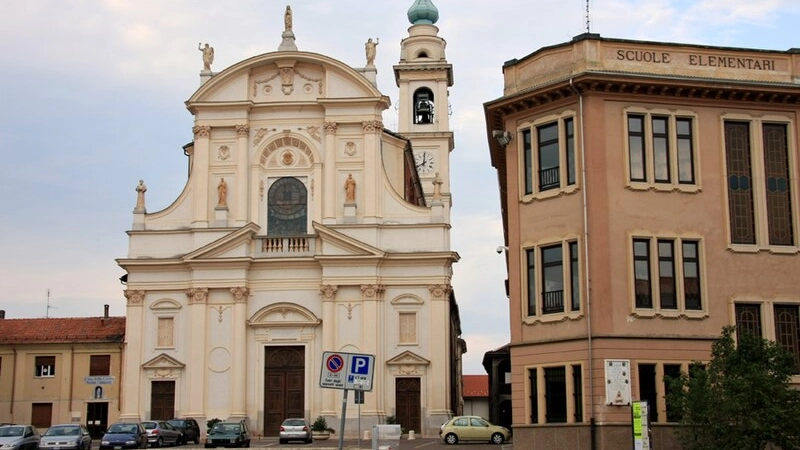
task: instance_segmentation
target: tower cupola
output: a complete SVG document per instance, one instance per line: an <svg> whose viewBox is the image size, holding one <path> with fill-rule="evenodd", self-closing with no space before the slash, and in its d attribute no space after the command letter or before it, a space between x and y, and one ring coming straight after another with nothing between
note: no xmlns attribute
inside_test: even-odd
<svg viewBox="0 0 800 450"><path fill-rule="evenodd" d="M438 10L430 0L416 0L413 5L409 8L407 16L412 25L423 24L435 24L438 20L439 17Z"/></svg>

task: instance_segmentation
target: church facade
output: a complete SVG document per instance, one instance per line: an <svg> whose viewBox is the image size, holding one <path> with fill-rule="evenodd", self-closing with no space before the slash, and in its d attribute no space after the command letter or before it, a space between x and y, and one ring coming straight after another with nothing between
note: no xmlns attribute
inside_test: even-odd
<svg viewBox="0 0 800 450"><path fill-rule="evenodd" d="M460 257L450 247L450 210L449 155L454 145L448 122L447 91L453 83L452 68L444 56L445 41L438 36L438 12L429 1L416 1L409 11L410 33L401 43L401 60L393 67L399 90L399 130L385 130L382 115L390 106L390 98L376 88L375 42L366 41L366 67L356 69L330 57L296 49L291 8L287 7L279 50L247 59L216 73L212 71L213 47L203 49L202 85L185 104L194 118L193 141L184 147L189 166L188 181L173 203L162 211L147 212L144 182L140 182L127 256L116 261L127 273L127 323L121 420L192 417L202 424L211 418L246 420L255 435L275 436L284 417L324 418L337 432L341 424L344 390L319 387L324 351L374 355L372 390L366 392L360 408L362 429L394 418L406 430L435 437L441 423L460 408L462 343L458 308L451 286L452 267ZM344 434L354 436L357 417L352 391L349 396Z"/></svg>

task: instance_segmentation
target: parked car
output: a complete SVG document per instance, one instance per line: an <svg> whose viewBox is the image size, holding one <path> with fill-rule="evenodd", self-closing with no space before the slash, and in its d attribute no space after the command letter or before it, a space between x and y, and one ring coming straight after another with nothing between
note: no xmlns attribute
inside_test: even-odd
<svg viewBox="0 0 800 450"><path fill-rule="evenodd" d="M166 445L176 446L181 444L183 440L183 436L182 432L174 427L166 421L143 421L142 423L147 433L148 444L152 447L160 447Z"/></svg>
<svg viewBox="0 0 800 450"><path fill-rule="evenodd" d="M214 424L206 437L205 448L226 447L250 447L250 434L245 421L222 421Z"/></svg>
<svg viewBox="0 0 800 450"><path fill-rule="evenodd" d="M306 443L312 443L313 441L311 426L305 418L286 418L280 426L279 435L279 443L284 444L290 441L302 441Z"/></svg>
<svg viewBox="0 0 800 450"><path fill-rule="evenodd" d="M461 441L480 441L489 442L495 444L501 444L511 437L511 431L504 427L492 424L483 418L476 416L456 416L444 423L441 427L439 433L444 442L448 444L455 444Z"/></svg>
<svg viewBox="0 0 800 450"><path fill-rule="evenodd" d="M119 422L111 424L102 438L99 446L100 450L109 449L115 450L124 449L146 449L148 444L147 433L143 426L140 422Z"/></svg>
<svg viewBox="0 0 800 450"><path fill-rule="evenodd" d="M38 449L40 440L40 434L34 425L7 425L0 427L0 447L4 450L34 450Z"/></svg>
<svg viewBox="0 0 800 450"><path fill-rule="evenodd" d="M189 442L196 444L200 444L200 428L198 422L192 418L176 419L178 418L167 421L172 425L179 430L183 432L183 444L187 444Z"/></svg>
<svg viewBox="0 0 800 450"><path fill-rule="evenodd" d="M92 439L88 430L84 425L78 424L60 424L50 426L47 430L41 437L39 448L42 449L65 450L90 450L92 446Z"/></svg>

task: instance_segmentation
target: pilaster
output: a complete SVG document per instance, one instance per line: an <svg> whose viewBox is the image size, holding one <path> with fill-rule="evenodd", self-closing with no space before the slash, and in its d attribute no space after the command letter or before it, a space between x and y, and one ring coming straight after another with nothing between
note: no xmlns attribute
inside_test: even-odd
<svg viewBox="0 0 800 450"><path fill-rule="evenodd" d="M211 127L206 125L198 125L193 127L194 139L194 153L192 163L192 172L190 176L192 183L194 202L194 211L192 224L196 227L203 228L208 227L209 215L209 191L208 187L209 173L209 151Z"/></svg>
<svg viewBox="0 0 800 450"><path fill-rule="evenodd" d="M248 139L250 130L249 125L236 125L235 128L237 135L237 168L235 180L236 184L234 208L233 214L234 226L239 227L246 225L248 222L247 214L248 196L248 173L247 169L249 158Z"/></svg>
<svg viewBox="0 0 800 450"><path fill-rule="evenodd" d="M322 334L321 351L335 351L339 349L335 339L337 323L335 317L335 298L338 288L336 285L322 285L320 289L322 296ZM333 389L322 389L322 414L336 414L337 408L337 390Z"/></svg>
<svg viewBox="0 0 800 450"><path fill-rule="evenodd" d="M145 330L143 312L143 305L146 291L128 289L123 292L127 300L126 313L126 321L127 325L125 342L126 346L124 354L125 355L120 396L121 410L120 419L141 420L145 419L139 416L143 376L140 363L144 360L143 355L142 337Z"/></svg>
<svg viewBox="0 0 800 450"><path fill-rule="evenodd" d="M186 376L189 387L188 392L193 394L189 396L187 416L205 416L205 400L207 395L205 383L206 363L205 353L207 321L206 317L207 313L206 308L208 293L208 288L190 288L186 292L189 302L188 310L190 327L189 328L189 357L186 364Z"/></svg>
<svg viewBox="0 0 800 450"><path fill-rule="evenodd" d="M336 133L338 126L336 122L325 122L324 126L325 136L325 141L323 173L323 191L322 195L323 213L323 224L336 224L336 203L335 199L336 187Z"/></svg>
<svg viewBox="0 0 800 450"><path fill-rule="evenodd" d="M232 388L231 417L236 418L246 418L246 397L247 375L246 369L247 365L246 339L247 327L247 305L249 294L249 289L245 287L235 287L229 289L233 296L234 303L232 324L233 344L232 352L233 356L231 364L233 385Z"/></svg>

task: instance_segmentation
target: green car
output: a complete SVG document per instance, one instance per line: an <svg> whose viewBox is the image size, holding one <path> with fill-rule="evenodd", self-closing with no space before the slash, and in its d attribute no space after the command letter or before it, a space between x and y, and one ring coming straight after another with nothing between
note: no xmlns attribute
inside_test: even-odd
<svg viewBox="0 0 800 450"><path fill-rule="evenodd" d="M250 447L250 436L248 428L245 421L222 421L215 424L208 433L206 437L205 448L228 447Z"/></svg>

